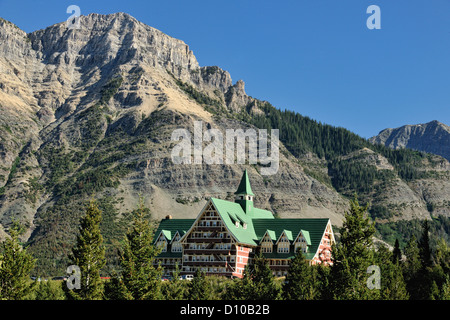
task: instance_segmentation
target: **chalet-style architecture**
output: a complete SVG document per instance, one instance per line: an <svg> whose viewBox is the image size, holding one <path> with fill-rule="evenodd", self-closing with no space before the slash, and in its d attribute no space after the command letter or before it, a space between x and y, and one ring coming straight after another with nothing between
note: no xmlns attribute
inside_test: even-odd
<svg viewBox="0 0 450 320"><path fill-rule="evenodd" d="M297 251L301 250L310 264L322 263L331 264L331 245L335 240L329 218L275 219L270 211L259 209L253 206L253 194L246 170L235 194L235 201L232 202L214 198L210 198L196 219L173 219L169 216L162 220L155 234L155 243L163 248L155 263L161 263L167 275L171 274L177 263L181 274L193 274L199 267L208 275L217 275L231 277L242 277L246 265L251 262L253 255L260 250L265 258L269 260L269 264L275 276L283 276L287 274L290 261L295 255Z"/></svg>

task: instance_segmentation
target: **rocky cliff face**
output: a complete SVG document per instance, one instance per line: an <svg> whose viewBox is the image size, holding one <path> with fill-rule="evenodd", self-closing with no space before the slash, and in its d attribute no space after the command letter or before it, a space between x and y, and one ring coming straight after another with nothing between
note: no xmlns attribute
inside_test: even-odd
<svg viewBox="0 0 450 320"><path fill-rule="evenodd" d="M297 159L281 144L279 171L273 176L261 176L261 165L213 164L177 165L172 161L171 152L176 143L170 138L175 129L186 128L193 133L193 121L202 121L204 129L216 128L225 133L227 129L247 129L252 127L239 116L244 109L249 115L262 114L257 101L246 94L244 81L233 83L229 73L216 66L200 66L188 45L140 22L123 12L109 15L91 14L80 18L81 29L69 30L64 22L27 34L9 22L0 19L0 169L0 239L13 220L21 223L26 231L22 239L29 242L43 271L50 272L64 264L70 245L74 239L85 200L94 195L100 201L104 214L105 233L108 244L112 244L127 213L138 205L139 194L143 196L155 219L160 219L169 214L176 218L196 216L210 196L232 200L244 168L248 168L257 206L271 210L281 217L330 217L334 225L340 225L348 204L347 199L336 191L329 182L327 163L311 153ZM450 196L444 187L449 184L449 163L432 164L434 169L438 166L441 173L438 178L407 183L400 179L374 197L377 201L395 206L396 218L430 217L426 204L433 201L436 211L449 216ZM363 151L348 155L346 161L361 161L378 166L380 170L393 170L387 159L372 153Z"/></svg>
<svg viewBox="0 0 450 320"><path fill-rule="evenodd" d="M382 130L377 136L370 138L371 142L385 145L393 149L408 148L435 154L443 157L450 161L450 127L438 121L432 121L428 123L413 125L407 125L394 129L390 128Z"/></svg>
<svg viewBox="0 0 450 320"><path fill-rule="evenodd" d="M83 187L90 182L80 182L83 175L107 175L98 179L110 180L117 163L127 164L126 173L115 176L114 183L93 187L97 192L124 193L121 209L126 210L135 207L139 193L143 193L155 217L162 217L169 213L176 217L197 215L207 196L226 196L235 189L243 169L241 165L175 166L170 159L171 132L180 126L190 128L194 120L202 120L205 126L219 128L224 132L228 128L245 128L246 124L236 121L219 121L181 87L180 83L189 86L204 98L222 105L231 112L236 112L253 102L252 109L257 112L257 105L245 92L243 80L233 84L229 73L217 67L200 67L188 45L140 22L123 12L110 15L91 14L80 18L81 29L68 30L65 22L28 34L5 20L0 23L1 52L0 94L1 100L0 187L3 187L0 198L0 223L6 227L16 217L30 228L26 235L30 236L40 222L40 217L45 216L61 201L61 187L74 201L82 198ZM267 179L260 175L256 167L251 169L252 181L259 192L258 204L283 214L312 216L316 214L330 216L338 224L346 203L338 193L304 174L302 168L285 159L278 175ZM128 146L136 141L137 149L132 151ZM98 171L99 166L110 171ZM98 157L108 158L98 161ZM72 184L74 178L79 183Z"/></svg>

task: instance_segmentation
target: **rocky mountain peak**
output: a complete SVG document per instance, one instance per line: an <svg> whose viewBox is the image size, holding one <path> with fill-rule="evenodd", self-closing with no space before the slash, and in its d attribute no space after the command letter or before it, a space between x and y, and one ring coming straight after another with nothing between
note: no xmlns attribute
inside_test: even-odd
<svg viewBox="0 0 450 320"><path fill-rule="evenodd" d="M436 120L434 120L427 123L412 125L407 125L397 128L390 128L382 130L378 135L369 139L371 142L376 143L383 144L394 149L407 148L436 154L450 160L450 127Z"/></svg>
<svg viewBox="0 0 450 320"><path fill-rule="evenodd" d="M30 38L33 44L33 49L42 53L42 58L46 59L48 63L58 63L59 59L64 58L66 63L75 62L78 67L86 67L92 64L103 66L112 66L130 62L147 64L155 67L158 66L168 69L177 76L188 77L188 71L200 67L193 53L183 41L173 38L156 29L142 23L126 13L117 13L108 15L92 14L80 17L80 29L68 29L65 21L41 30L31 33Z"/></svg>

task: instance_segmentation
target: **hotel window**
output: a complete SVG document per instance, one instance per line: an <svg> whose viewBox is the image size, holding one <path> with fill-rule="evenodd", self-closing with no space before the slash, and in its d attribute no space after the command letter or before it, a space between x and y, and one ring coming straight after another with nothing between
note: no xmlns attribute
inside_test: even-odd
<svg viewBox="0 0 450 320"><path fill-rule="evenodd" d="M278 243L277 250L278 253L288 253L289 251L290 243L286 236L283 236L279 241Z"/></svg>
<svg viewBox="0 0 450 320"><path fill-rule="evenodd" d="M167 250L167 243L164 236L163 235L158 239L157 246L158 247L162 248L162 251L160 252L166 252Z"/></svg>
<svg viewBox="0 0 450 320"><path fill-rule="evenodd" d="M181 243L180 243L177 241L173 243L172 246L172 250L170 251L175 252L182 252L182 247Z"/></svg>
<svg viewBox="0 0 450 320"><path fill-rule="evenodd" d="M267 236L266 236L262 239L261 248L262 252L265 253L271 253L273 249L273 244L271 239Z"/></svg>

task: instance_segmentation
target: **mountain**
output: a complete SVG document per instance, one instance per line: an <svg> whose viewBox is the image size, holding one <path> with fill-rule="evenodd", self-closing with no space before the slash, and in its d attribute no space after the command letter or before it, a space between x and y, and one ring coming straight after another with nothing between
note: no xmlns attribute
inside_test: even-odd
<svg viewBox="0 0 450 320"><path fill-rule="evenodd" d="M408 125L393 129L390 128L382 130L378 135L369 139L371 142L385 145L393 149L406 148L432 153L443 157L450 161L450 127L435 120L424 124Z"/></svg>
<svg viewBox="0 0 450 320"><path fill-rule="evenodd" d="M195 218L210 196L231 200L244 168L248 170L255 196L255 206L270 210L280 217L329 217L335 226L340 226L348 205L348 199L356 191L362 201L372 203L370 215L380 223L430 218L431 214L448 218L450 214L450 163L441 157L408 150L395 150L371 143L345 129L329 126L290 111L280 111L267 102L248 96L242 79L234 83L229 73L216 66L200 66L188 45L138 21L124 12L107 15L92 14L80 17L80 29L68 29L65 22L27 34L9 21L0 19L0 153L0 239L6 235L5 231L16 221L23 227L22 240L37 259L36 275L64 273L70 250L75 238L86 200L96 197L103 212L102 230L110 258L127 227L129 213L136 208L141 194L154 219L160 219L169 214L176 218ZM201 121L204 129L214 128L223 133L228 129L279 129L280 143L279 169L275 175L261 175L264 164L207 164L175 164L170 155L177 142L172 140L173 131L186 128L193 134L195 121Z"/></svg>

